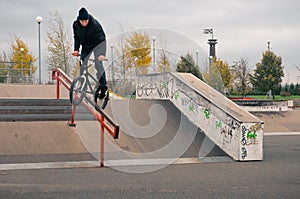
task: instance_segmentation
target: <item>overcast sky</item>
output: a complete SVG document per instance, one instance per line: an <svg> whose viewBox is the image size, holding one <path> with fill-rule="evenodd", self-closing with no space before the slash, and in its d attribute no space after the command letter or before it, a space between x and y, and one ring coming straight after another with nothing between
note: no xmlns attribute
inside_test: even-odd
<svg viewBox="0 0 300 199"><path fill-rule="evenodd" d="M42 58L44 58L47 49L45 43L47 28L47 20L50 16L49 13L53 13L57 10L64 20L66 30L72 37L72 23L78 14L78 10L83 6L86 7L90 14L97 18L104 27L107 37L110 38L122 31L122 29L129 30L146 27L154 27L176 31L190 38L195 42L208 54L208 47L207 40L210 36L202 34L204 28L214 28L214 37L218 39L216 50L217 57L231 64L243 57L248 58L250 67L254 69L256 63L260 61L262 57L262 52L267 49L267 40L271 41L271 49L277 55L282 57L285 73L284 84L286 81L297 83L297 75L300 83L300 72L296 69L295 65L300 66L300 11L300 0L286 0L282 1L266 0L217 0L213 1L193 0L153 0L149 1L139 0L108 0L104 1L98 0L49 0L0 0L0 5L1 9L0 50L5 51L9 46L11 39L10 34L15 34L26 42L31 52L37 57L38 55L38 39L37 24L34 19L38 16L42 16L44 20L41 25L42 46ZM42 79L49 78L43 73Z"/></svg>

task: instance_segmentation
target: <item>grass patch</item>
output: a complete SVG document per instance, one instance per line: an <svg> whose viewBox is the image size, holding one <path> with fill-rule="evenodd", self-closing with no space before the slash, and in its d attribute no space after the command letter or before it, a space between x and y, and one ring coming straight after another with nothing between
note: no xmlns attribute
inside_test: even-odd
<svg viewBox="0 0 300 199"><path fill-rule="evenodd" d="M275 100L287 100L300 99L300 95L296 95L286 96L275 95ZM265 100L268 98L264 95L248 95L245 97L251 98L263 100ZM230 97L240 97L242 96L234 95L230 95Z"/></svg>

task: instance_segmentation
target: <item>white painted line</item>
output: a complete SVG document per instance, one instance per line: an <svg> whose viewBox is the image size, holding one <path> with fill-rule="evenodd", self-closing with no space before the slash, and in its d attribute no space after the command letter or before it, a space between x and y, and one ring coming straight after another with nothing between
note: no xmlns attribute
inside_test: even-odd
<svg viewBox="0 0 300 199"><path fill-rule="evenodd" d="M300 132L264 132L264 136L287 136L296 135L300 135Z"/></svg>
<svg viewBox="0 0 300 199"><path fill-rule="evenodd" d="M199 158L202 163L207 162L207 163L210 162L232 162L234 161L231 157L227 156L218 156L216 157L204 157L200 158L202 157Z"/></svg>
<svg viewBox="0 0 300 199"><path fill-rule="evenodd" d="M173 163L176 164L189 164L200 163L199 158L179 158Z"/></svg>
<svg viewBox="0 0 300 199"><path fill-rule="evenodd" d="M176 158L156 159L131 159L113 160L109 160L105 161L105 165L110 167L123 166L136 166L147 165L151 165L178 164L194 164L212 162L226 162L233 161L230 157L224 156L226 157L219 156L221 157L214 157L194 158L180 158L176 159Z"/></svg>
<svg viewBox="0 0 300 199"><path fill-rule="evenodd" d="M171 159L129 159L113 160L109 160L105 161L105 165L110 167L117 166L133 166L150 165L159 165L168 164L172 164L178 159L173 159L173 158Z"/></svg>
<svg viewBox="0 0 300 199"><path fill-rule="evenodd" d="M216 157L192 158L181 158L151 159L133 159L111 160L106 160L103 165L109 167L124 166L137 166L158 165L162 165L167 164L165 165L178 164L194 164L212 162L229 162L234 161L230 157L224 156ZM0 164L0 171L13 170L17 170L40 169L56 169L79 168L84 168L99 167L100 165L99 161L77 161L73 162L53 162L31 163L27 163L5 164Z"/></svg>
<svg viewBox="0 0 300 199"><path fill-rule="evenodd" d="M52 169L75 168L79 168L96 167L100 165L99 161L77 161L75 162L53 162L33 163L27 163L7 164L0 164L0 170L16 170L35 169Z"/></svg>

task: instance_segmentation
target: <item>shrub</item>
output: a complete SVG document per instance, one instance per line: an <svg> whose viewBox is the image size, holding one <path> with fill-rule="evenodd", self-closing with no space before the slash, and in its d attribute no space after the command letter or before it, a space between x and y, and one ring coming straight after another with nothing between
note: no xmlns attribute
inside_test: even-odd
<svg viewBox="0 0 300 199"><path fill-rule="evenodd" d="M288 91L281 91L280 94L283 98L284 97L291 96L291 93Z"/></svg>

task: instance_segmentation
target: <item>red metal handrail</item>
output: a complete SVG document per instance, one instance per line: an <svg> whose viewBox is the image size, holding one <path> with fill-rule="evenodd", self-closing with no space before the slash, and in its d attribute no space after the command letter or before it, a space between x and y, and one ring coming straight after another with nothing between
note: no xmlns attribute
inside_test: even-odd
<svg viewBox="0 0 300 199"><path fill-rule="evenodd" d="M93 114L100 124L100 167L104 167L104 130L107 130L111 136L115 139L118 139L119 131L119 125L118 125L101 110L98 111L94 109L94 107L84 100L83 99L82 104ZM60 100L60 84L62 84L69 90L70 90L70 86L72 82L71 78L66 75L60 68L56 68L52 69L52 80L57 80L56 89L56 98ZM72 117L70 122L69 123L70 125L75 126L74 120L75 116L75 110L76 106L72 105ZM110 125L107 124L106 121L110 123Z"/></svg>
<svg viewBox="0 0 300 199"><path fill-rule="evenodd" d="M56 92L57 90L56 94L56 98L59 99L60 97L60 83L61 83L69 90L70 90L70 86L72 82L71 78L66 75L60 68L55 68L53 69L52 70L52 80L57 80L56 89L57 87Z"/></svg>

